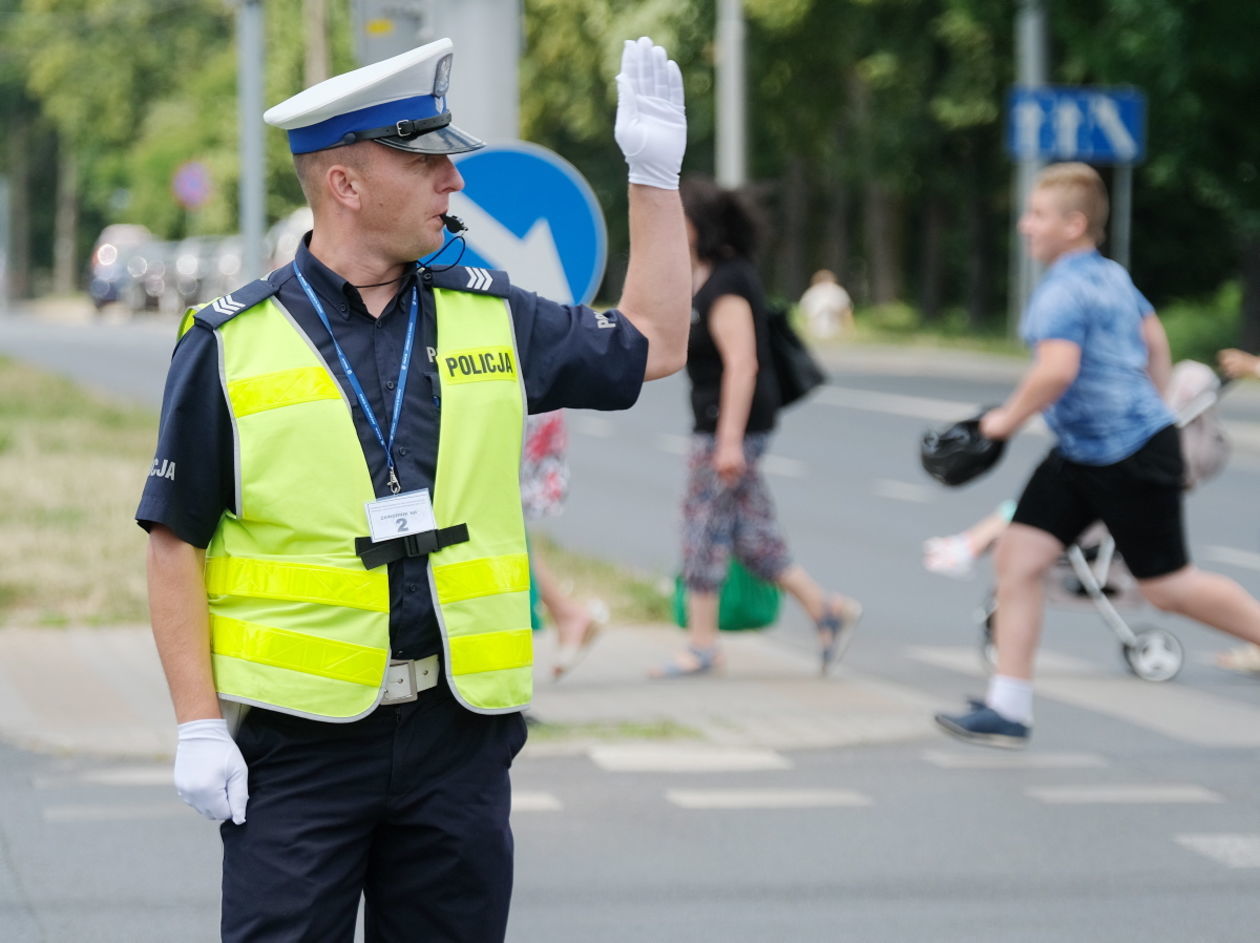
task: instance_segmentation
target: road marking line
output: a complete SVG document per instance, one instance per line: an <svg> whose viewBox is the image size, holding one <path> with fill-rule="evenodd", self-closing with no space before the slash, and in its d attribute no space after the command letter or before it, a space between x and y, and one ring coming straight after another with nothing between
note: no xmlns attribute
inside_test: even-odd
<svg viewBox="0 0 1260 943"><path fill-rule="evenodd" d="M953 422L973 416L982 408L980 403L886 393L831 385L827 385L818 392L814 399L832 406L927 420L935 422ZM1022 431L1041 436L1049 436L1049 430L1039 416L1028 422Z"/></svg>
<svg viewBox="0 0 1260 943"><path fill-rule="evenodd" d="M871 493L878 497L915 503L931 503L938 495L931 489L923 485L882 478L874 480L871 486Z"/></svg>
<svg viewBox="0 0 1260 943"><path fill-rule="evenodd" d="M945 769L1069 769L1102 768L1108 766L1107 760L1100 755L1087 753L1024 753L1008 754L986 753L961 753L936 750L928 750L923 753L923 759L930 764Z"/></svg>
<svg viewBox="0 0 1260 943"><path fill-rule="evenodd" d="M1200 555L1214 562L1223 563L1257 571L1260 571L1260 553L1223 546L1214 545L1203 548Z"/></svg>
<svg viewBox="0 0 1260 943"><path fill-rule="evenodd" d="M570 420L572 430L576 433L599 438L611 438L615 433L615 426L613 422L604 418L587 415L580 412Z"/></svg>
<svg viewBox="0 0 1260 943"><path fill-rule="evenodd" d="M107 822L159 819L194 814L188 806L174 802L150 802L142 804L75 805L50 806L45 808L42 813L44 821L56 823Z"/></svg>
<svg viewBox="0 0 1260 943"><path fill-rule="evenodd" d="M872 805L872 799L858 792L848 790L806 789L762 789L758 790L728 789L724 790L670 790L665 794L669 802L682 808L695 809L743 810L750 809L788 809L842 807L860 807Z"/></svg>
<svg viewBox="0 0 1260 943"><path fill-rule="evenodd" d="M782 755L771 750L694 746L626 745L597 746L589 751L590 758L598 766L608 771L621 772L734 772L791 769L792 764Z"/></svg>
<svg viewBox="0 0 1260 943"><path fill-rule="evenodd" d="M988 677L982 666L978 642L974 647L958 646L909 646L905 653L912 659L973 677ZM1070 674L1075 676L1100 674L1102 669L1090 662L1043 648L1037 654L1037 668L1039 679L1047 675ZM964 616L956 621L964 625L969 620ZM1040 691L1042 681L1038 680L1037 686ZM976 632L979 639L979 628L977 624Z"/></svg>
<svg viewBox="0 0 1260 943"><path fill-rule="evenodd" d="M70 774L36 777L33 781L35 788L42 790L60 788L87 783L110 786L171 786L173 782L173 768L166 764L158 766L134 766L85 770Z"/></svg>
<svg viewBox="0 0 1260 943"><path fill-rule="evenodd" d="M1236 701L1176 685L1150 683L1133 678L1088 678L1054 677L1038 683L1039 692L1056 700L1113 717L1186 743L1208 747L1247 748L1260 747L1260 709Z"/></svg>
<svg viewBox="0 0 1260 943"><path fill-rule="evenodd" d="M798 479L806 477L808 466L802 461L771 454L765 454L760 461L760 467L763 472L769 475Z"/></svg>
<svg viewBox="0 0 1260 943"><path fill-rule="evenodd" d="M835 406L943 422L955 421L977 413L980 407L978 403L878 392L838 386L828 385L817 391L816 401Z"/></svg>
<svg viewBox="0 0 1260 943"><path fill-rule="evenodd" d="M657 446L660 450L670 454L679 455L687 455L689 451L689 441L687 437L669 433L663 433L657 436Z"/></svg>
<svg viewBox="0 0 1260 943"><path fill-rule="evenodd" d="M551 794L543 792L513 791L512 796L511 809L513 813L520 812L538 812L561 811L563 807L558 798Z"/></svg>
<svg viewBox="0 0 1260 943"><path fill-rule="evenodd" d="M1175 836L1175 841L1186 848L1213 859L1230 868L1260 868L1260 834L1222 833L1220 834L1185 834Z"/></svg>
<svg viewBox="0 0 1260 943"><path fill-rule="evenodd" d="M1038 653L1036 690L1038 694L1079 708L1103 714L1180 741L1201 746L1233 748L1260 748L1260 709L1241 702L1175 685L1150 683L1116 673L1110 675L1100 666L1044 650ZM907 649L908 657L974 677L984 677L977 648L914 646Z"/></svg>
<svg viewBox="0 0 1260 943"><path fill-rule="evenodd" d="M772 454L765 454L760 461L760 468L766 474L797 479L807 477L808 465L802 461ZM669 454L678 455L689 455L691 446L689 437L668 433L664 433L657 436L657 448Z"/></svg>
<svg viewBox="0 0 1260 943"><path fill-rule="evenodd" d="M1040 787L1031 787L1025 790L1025 795L1047 804L1152 804L1219 803L1224 801L1222 796L1201 786L1172 784L1168 785L1121 784L1117 785L1095 785Z"/></svg>

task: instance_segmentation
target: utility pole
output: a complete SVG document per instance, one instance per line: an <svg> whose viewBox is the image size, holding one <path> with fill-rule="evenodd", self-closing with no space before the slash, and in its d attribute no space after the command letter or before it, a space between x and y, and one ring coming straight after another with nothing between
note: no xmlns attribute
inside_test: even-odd
<svg viewBox="0 0 1260 943"><path fill-rule="evenodd" d="M303 0L303 18L306 26L304 72L305 86L310 87L330 77L331 73L331 63L328 39L328 0Z"/></svg>
<svg viewBox="0 0 1260 943"><path fill-rule="evenodd" d="M1034 156L1024 156L1017 162L1012 191L1012 231L1008 331L1011 336L1017 335L1020 317L1040 272L1040 266L1028 257L1018 231L1018 222L1036 176L1045 162ZM1016 80L1018 87L1033 88L1047 85L1048 59L1045 16L1043 0L1019 0L1015 26L1016 64Z"/></svg>
<svg viewBox="0 0 1260 943"><path fill-rule="evenodd" d="M264 57L263 12L261 0L239 0L237 16L238 94L238 114L240 173L239 196L239 223L242 239L242 276L251 279L262 275L265 262L263 241L265 220L264 182L265 170L263 112L263 71Z"/></svg>
<svg viewBox="0 0 1260 943"><path fill-rule="evenodd" d="M458 125L490 143L517 139L520 134L518 71L523 32L523 0L461 0L457 2L432 3L431 38L450 37L454 44L455 57L451 86L451 104Z"/></svg>
<svg viewBox="0 0 1260 943"><path fill-rule="evenodd" d="M719 0L717 30L716 84L717 90L716 130L717 134L716 175L718 183L727 188L741 187L747 180L745 45L745 25L741 0Z"/></svg>

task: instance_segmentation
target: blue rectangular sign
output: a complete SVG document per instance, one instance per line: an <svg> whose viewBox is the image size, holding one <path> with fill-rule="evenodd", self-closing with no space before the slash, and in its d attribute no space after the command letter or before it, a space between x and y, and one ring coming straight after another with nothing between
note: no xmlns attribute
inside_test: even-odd
<svg viewBox="0 0 1260 943"><path fill-rule="evenodd" d="M1008 95L1007 122L1007 150L1014 159L1076 160L1104 164L1131 164L1139 162L1145 155L1145 96L1133 88L1047 87L1034 88L1016 87Z"/></svg>

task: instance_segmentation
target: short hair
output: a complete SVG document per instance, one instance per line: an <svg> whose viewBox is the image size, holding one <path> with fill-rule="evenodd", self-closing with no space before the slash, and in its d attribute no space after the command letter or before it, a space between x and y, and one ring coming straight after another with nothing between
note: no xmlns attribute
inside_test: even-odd
<svg viewBox="0 0 1260 943"><path fill-rule="evenodd" d="M308 204L314 209L317 200L322 200L322 181L329 167L335 164L342 164L361 171L365 164L365 156L361 146L373 142L360 142L356 144L325 149L293 155L294 168L301 188Z"/></svg>
<svg viewBox="0 0 1260 943"><path fill-rule="evenodd" d="M701 260L712 262L735 257L752 259L759 241L761 226L757 210L745 196L736 191L723 188L709 178L698 176L689 176L683 179L680 189L684 211L696 232L696 254Z"/></svg>
<svg viewBox="0 0 1260 943"><path fill-rule="evenodd" d="M1035 189L1052 190L1061 196L1064 213L1079 212L1087 219L1087 235L1097 244L1101 244L1105 238L1109 211L1109 202L1106 187L1099 173L1091 166L1078 162L1051 164L1039 173L1035 182Z"/></svg>

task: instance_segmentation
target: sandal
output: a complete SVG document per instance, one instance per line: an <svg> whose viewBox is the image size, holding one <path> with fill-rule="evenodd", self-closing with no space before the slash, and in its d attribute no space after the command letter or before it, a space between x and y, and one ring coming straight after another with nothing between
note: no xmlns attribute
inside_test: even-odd
<svg viewBox="0 0 1260 943"><path fill-rule="evenodd" d="M826 675L832 665L842 657L851 640L854 629L861 618L863 611L861 604L853 599L845 597L837 604L833 603L816 625L821 640L820 655L821 664L820 675Z"/></svg>
<svg viewBox="0 0 1260 943"><path fill-rule="evenodd" d="M651 677L661 679L704 675L712 672L719 668L722 662L720 651L716 647L705 649L688 646L681 655L690 659L690 663L685 663L676 658L671 660L650 673Z"/></svg>
<svg viewBox="0 0 1260 943"><path fill-rule="evenodd" d="M557 645L552 670L553 681L557 681L573 670L589 651L603 627L607 624L609 617L607 606L601 600L589 600L586 606L588 619L579 641L575 643Z"/></svg>
<svg viewBox="0 0 1260 943"><path fill-rule="evenodd" d="M1216 665L1227 670L1247 674L1255 674L1260 673L1260 647L1252 643L1221 653L1216 657Z"/></svg>

